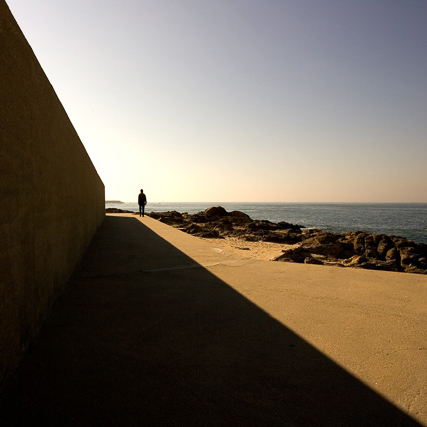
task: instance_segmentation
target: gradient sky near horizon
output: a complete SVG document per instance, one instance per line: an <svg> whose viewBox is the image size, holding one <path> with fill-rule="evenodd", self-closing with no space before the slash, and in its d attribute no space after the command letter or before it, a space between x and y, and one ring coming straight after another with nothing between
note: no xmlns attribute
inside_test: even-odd
<svg viewBox="0 0 427 427"><path fill-rule="evenodd" d="M149 201L268 202L427 202L427 2L422 0L203 0L6 0L62 103L106 187L106 199L135 201L140 188L144 188Z"/></svg>

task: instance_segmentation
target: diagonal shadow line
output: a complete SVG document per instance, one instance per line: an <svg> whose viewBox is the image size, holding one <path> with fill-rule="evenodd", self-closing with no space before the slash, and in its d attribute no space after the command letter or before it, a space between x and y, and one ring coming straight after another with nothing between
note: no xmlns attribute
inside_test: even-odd
<svg viewBox="0 0 427 427"><path fill-rule="evenodd" d="M38 341L22 365L4 400L3 411L4 425L115 426L311 426L421 426L415 421L343 369L293 332L204 268L173 269L173 266L194 266L196 262L134 218L107 216L69 282L67 289L55 305Z"/></svg>

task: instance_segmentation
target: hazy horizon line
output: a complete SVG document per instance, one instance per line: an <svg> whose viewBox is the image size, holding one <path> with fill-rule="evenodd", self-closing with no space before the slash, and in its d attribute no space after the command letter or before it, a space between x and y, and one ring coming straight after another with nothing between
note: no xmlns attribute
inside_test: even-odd
<svg viewBox="0 0 427 427"><path fill-rule="evenodd" d="M222 203L245 204L427 204L427 201L412 201L408 202L400 201L378 201L374 202L370 201L323 201L322 202L318 201L262 201L264 202L256 201L148 201L147 204L173 204L178 203L187 204L194 203L213 204L217 205ZM105 201L105 203L119 203L128 204L133 203L138 204L134 201L124 201L116 199L110 199Z"/></svg>

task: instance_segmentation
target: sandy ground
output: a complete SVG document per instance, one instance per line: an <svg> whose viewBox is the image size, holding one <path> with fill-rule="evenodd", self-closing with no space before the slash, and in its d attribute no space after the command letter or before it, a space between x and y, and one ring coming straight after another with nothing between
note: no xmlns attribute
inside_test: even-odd
<svg viewBox="0 0 427 427"><path fill-rule="evenodd" d="M252 242L230 237L232 238L214 239L200 238L204 241L219 251L228 251L233 252L243 257L268 261L281 254L283 249L284 250L294 247L294 245L290 245L268 242Z"/></svg>

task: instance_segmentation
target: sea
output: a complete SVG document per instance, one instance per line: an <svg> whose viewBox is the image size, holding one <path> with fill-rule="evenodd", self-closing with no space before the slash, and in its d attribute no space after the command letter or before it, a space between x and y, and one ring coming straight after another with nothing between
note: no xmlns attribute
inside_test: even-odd
<svg viewBox="0 0 427 427"><path fill-rule="evenodd" d="M267 220L274 222L282 221L310 228L321 229L328 232L339 233L351 231L364 231L372 233L400 236L418 242L427 244L427 203L255 203L209 202L197 203L193 202L173 203L160 202L156 203L147 203L146 212L154 212L177 211L182 213L186 212L192 214L202 211L212 206L222 206L228 211L238 210L248 214L252 219ZM112 207L137 212L139 208L136 203L113 202L106 202L106 208Z"/></svg>

